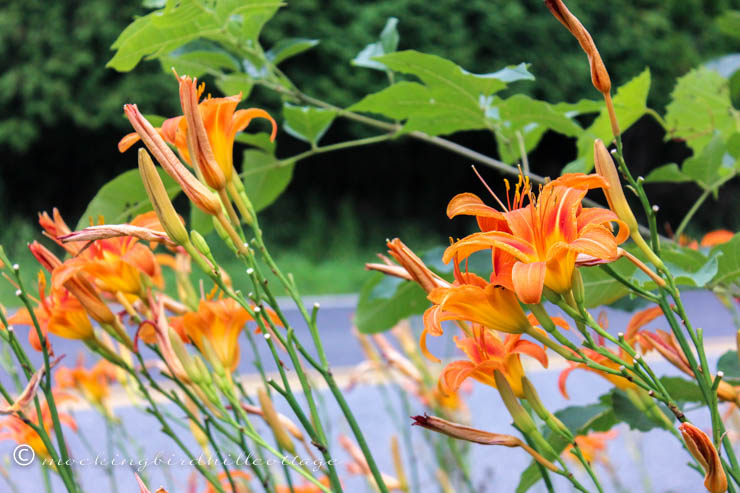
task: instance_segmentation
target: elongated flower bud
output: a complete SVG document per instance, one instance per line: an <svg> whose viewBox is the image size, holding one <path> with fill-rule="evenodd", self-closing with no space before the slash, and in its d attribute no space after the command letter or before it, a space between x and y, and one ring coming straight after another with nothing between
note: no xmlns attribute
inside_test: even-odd
<svg viewBox="0 0 740 493"><path fill-rule="evenodd" d="M283 449L295 454L295 447L287 432L285 427L281 421L279 415L275 409L271 400L264 389L265 388L260 387L257 392L259 402L263 412L263 418L271 428L277 442Z"/></svg>
<svg viewBox="0 0 740 493"><path fill-rule="evenodd" d="M496 370L494 374L497 389L515 424L524 434L528 435L538 433L537 427L531 417L519 402L511 387L505 377L500 371Z"/></svg>
<svg viewBox="0 0 740 493"><path fill-rule="evenodd" d="M611 88L611 84L609 75L593 40L589 33L582 24L567 8L561 0L545 0L546 5L559 22L565 26L578 41L581 47L588 57L591 72L592 82L595 88L603 93L608 93Z"/></svg>
<svg viewBox="0 0 740 493"><path fill-rule="evenodd" d="M206 213L212 215L221 215L221 203L216 194L210 190L193 175L180 161L169 147L156 129L142 115L135 104L126 104L124 108L125 114L146 146L167 173L176 180L193 204Z"/></svg>
<svg viewBox="0 0 740 493"><path fill-rule="evenodd" d="M717 451L709 437L697 427L689 423L682 423L679 428L689 451L702 466L705 472L705 479L704 484L707 490L711 493L722 493L726 491L728 487L727 479Z"/></svg>
<svg viewBox="0 0 740 493"><path fill-rule="evenodd" d="M151 158L145 149L139 149L138 158L140 175L148 196L160 223L171 240L176 243L181 245L188 242L188 235L186 230L172 204L162 181Z"/></svg>
<svg viewBox="0 0 740 493"><path fill-rule="evenodd" d="M533 384L526 377L522 377L522 382L523 392L525 397L536 414L553 430L568 438L572 441L574 439L572 434L562 421L561 421L552 413L547 409L541 401L537 392Z"/></svg>
<svg viewBox="0 0 740 493"><path fill-rule="evenodd" d="M217 162L213 152L198 104L198 97L197 80L184 76L179 78L179 88L181 104L184 116L187 122L187 136L189 152L193 165L198 167L204 181L211 187L217 190L221 190L226 186L227 178Z"/></svg>
<svg viewBox="0 0 740 493"><path fill-rule="evenodd" d="M616 167L612 158L605 145L599 138L594 141L594 162L597 173L607 181L609 187L604 189L605 194L610 208L629 228L631 233L639 231L637 222L624 194Z"/></svg>
<svg viewBox="0 0 740 493"><path fill-rule="evenodd" d="M387 243L388 251L402 267L404 267L413 280L416 282L428 293L439 287L449 287L449 283L441 278L429 269L418 256L399 239L395 238Z"/></svg>
<svg viewBox="0 0 740 493"><path fill-rule="evenodd" d="M413 425L419 426L454 438L468 441L484 445L497 445L509 447L521 447L543 466L553 471L557 471L557 467L517 437L503 434L492 433L456 423L452 422L433 416L423 415L425 416L413 416L414 421Z"/></svg>

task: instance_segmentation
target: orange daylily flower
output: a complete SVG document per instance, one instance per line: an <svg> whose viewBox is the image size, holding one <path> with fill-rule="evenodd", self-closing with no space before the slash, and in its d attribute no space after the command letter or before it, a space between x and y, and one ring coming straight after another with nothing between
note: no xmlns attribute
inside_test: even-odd
<svg viewBox="0 0 740 493"><path fill-rule="evenodd" d="M575 437L575 441L579 448L583 456L588 463L600 462L605 466L610 466L608 455L606 452L607 442L614 439L618 436L618 430L612 430L605 432L593 432ZM570 452L574 446L570 443L565 449L562 455L575 461L575 457Z"/></svg>
<svg viewBox="0 0 740 493"><path fill-rule="evenodd" d="M254 118L263 118L269 120L272 126L271 139L274 140L277 132L277 125L273 118L264 110L257 108L235 110L242 98L241 94L220 98L213 98L209 97L197 104L214 158L226 182L230 181L233 174L233 147L236 134L244 130ZM158 131L167 142L176 147L183 160L189 164L193 165L188 146L188 121L184 115L166 120ZM134 132L123 137L118 145L120 152L124 152L140 139L138 134ZM182 89L184 84L196 86L198 81L183 77L178 79ZM200 98L204 91L204 85L197 88L196 100Z"/></svg>
<svg viewBox="0 0 740 493"><path fill-rule="evenodd" d="M687 246L692 249L697 250L701 247L703 248L707 248L726 243L732 239L735 235L735 233L729 230L722 229L709 232L703 236L700 242L685 235L681 235L678 239L679 246Z"/></svg>
<svg viewBox="0 0 740 493"><path fill-rule="evenodd" d="M24 444L30 446L37 456L45 460L52 459L40 436L32 427L28 425L19 416L10 416L0 421L0 441L5 440L12 440L19 444ZM45 400L41 405L41 411L42 419L40 424L37 412L30 413L25 417L32 423L37 426L42 426L50 435L53 429L53 421L48 404ZM65 413L58 413L59 422L76 432L77 428L76 421L69 415ZM62 394L55 394L55 402L58 404L70 398Z"/></svg>
<svg viewBox="0 0 740 493"><path fill-rule="evenodd" d="M89 276L96 287L114 296L118 293L139 297L143 296L145 284L141 276L144 275L151 279L154 284L160 287L164 284L160 267L153 252L135 236L125 236L98 240L94 241L86 248L54 270L52 280L55 287L61 286L78 274ZM136 226L143 224L151 226L156 217L153 211L136 217L130 224ZM158 231L163 231L159 225Z"/></svg>
<svg viewBox="0 0 740 493"><path fill-rule="evenodd" d="M105 401L110 394L110 384L116 380L116 369L114 365L106 360L100 360L90 369L84 368L84 356L80 355L75 368L62 367L57 370L55 374L55 378L57 385L60 389L74 389L84 396L87 401L101 409L105 409Z"/></svg>
<svg viewBox="0 0 740 493"><path fill-rule="evenodd" d="M46 295L46 278L40 270L38 280L39 306L33 310L42 332L45 336L50 332L60 337L81 340L92 340L96 337L93 328L86 311L80 303L68 290L63 287L52 289L50 293ZM28 326L33 328L29 332L29 342L34 349L41 351L42 347L30 313L26 308L21 308L8 319L8 323Z"/></svg>
<svg viewBox="0 0 740 493"><path fill-rule="evenodd" d="M508 255L499 255L503 266L511 265L512 288L523 303L540 303L543 286L560 293L570 290L575 266L615 261L619 258L618 245L628 238L629 230L613 211L601 208L583 208L581 202L589 189L609 187L601 176L574 173L564 175L542 187L538 196L533 194L529 180L521 177L516 187L513 203L510 199L508 208L498 201L507 212L502 212L485 205L482 200L473 194L467 193L454 197L448 207L448 215L452 217L463 214L476 216L482 231L471 235L455 243L446 250L443 259L446 263L455 258L457 263L475 252L486 249L499 250ZM619 233L615 238L611 225L612 221L619 225ZM525 198L529 202L525 207Z"/></svg>
<svg viewBox="0 0 740 493"><path fill-rule="evenodd" d="M494 333L478 325L473 325L473 337L454 338L456 345L468 356L468 361L456 361L447 365L440 376L439 383L440 389L446 393L455 392L466 378L471 377L486 385L496 387L493 375L494 370L499 370L504 375L517 396L523 397L522 380L524 372L520 359L520 354L526 354L536 359L546 369L548 365L548 359L543 347L527 340L521 339L519 334L508 334L503 341Z"/></svg>
<svg viewBox="0 0 740 493"><path fill-rule="evenodd" d="M174 317L169 321L174 328L181 324L185 333L196 346L205 354L204 339L207 339L220 363L228 370L234 371L238 365L240 353L238 338L243 328L252 318L247 311L231 298L224 299L201 300L197 311L187 313L180 317ZM273 323L280 322L273 318ZM267 315L272 318L272 314Z"/></svg>

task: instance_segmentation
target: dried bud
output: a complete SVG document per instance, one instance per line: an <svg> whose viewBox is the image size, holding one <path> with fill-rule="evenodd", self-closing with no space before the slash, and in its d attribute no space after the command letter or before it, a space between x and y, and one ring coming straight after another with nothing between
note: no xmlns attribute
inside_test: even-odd
<svg viewBox="0 0 740 493"><path fill-rule="evenodd" d="M587 55L591 71L592 82L595 88L604 94L609 93L611 86L609 75L593 40L590 34L581 23L567 8L561 0L545 0L545 4L556 18L560 22L565 26L578 41L582 49Z"/></svg>
<svg viewBox="0 0 740 493"><path fill-rule="evenodd" d="M71 242L86 242L125 236L135 237L141 240L169 244L171 247L175 245L167 235L155 230L139 226L135 226L130 224L104 224L89 227L58 237L59 240L64 243Z"/></svg>
<svg viewBox="0 0 740 493"><path fill-rule="evenodd" d="M23 412L33 400L41 383L41 380L45 373L45 366L43 366L32 375L25 388L12 405L6 406L4 407L0 406L0 415L8 415ZM50 364L50 368L52 368L60 361L62 357L58 358Z"/></svg>
<svg viewBox="0 0 740 493"><path fill-rule="evenodd" d="M704 484L707 490L712 493L722 493L726 491L728 487L727 479L717 451L709 437L697 427L689 423L683 423L678 427L684 439L686 446L695 459L701 464L705 472L705 477Z"/></svg>
<svg viewBox="0 0 740 493"><path fill-rule="evenodd" d="M492 433L470 427L449 421L433 416L423 415L425 416L413 416L414 421L413 425L419 426L454 438L484 445L498 445L512 448L515 447L521 447L543 466L553 471L557 471L557 467L534 450L518 438L510 435Z"/></svg>
<svg viewBox="0 0 740 493"><path fill-rule="evenodd" d="M193 204L206 213L215 216L221 214L221 203L216 194L210 190L202 183L183 165L158 132L144 117L134 104L128 104L123 107L127 117L143 142L162 167L172 178L176 180Z"/></svg>
<svg viewBox="0 0 740 493"><path fill-rule="evenodd" d="M639 231L637 222L624 194L616 167L612 158L605 145L599 138L594 141L594 162L597 173L605 179L609 186L604 191L610 208L627 226L631 233Z"/></svg>

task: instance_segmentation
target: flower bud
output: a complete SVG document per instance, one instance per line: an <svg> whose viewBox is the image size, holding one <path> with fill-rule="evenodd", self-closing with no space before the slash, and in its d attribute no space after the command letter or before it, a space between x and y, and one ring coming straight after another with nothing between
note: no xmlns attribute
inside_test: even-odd
<svg viewBox="0 0 740 493"><path fill-rule="evenodd" d="M727 479L717 451L709 437L697 427L687 422L681 424L679 428L688 449L692 455L702 466L705 472L705 476L704 485L710 493L722 493L726 491L728 487Z"/></svg>
<svg viewBox="0 0 740 493"><path fill-rule="evenodd" d="M573 272L572 287L572 291L575 301L578 306L583 306L585 299L585 289L582 277L579 269L577 267Z"/></svg>
<svg viewBox="0 0 740 493"><path fill-rule="evenodd" d="M574 438L572 434L565 424L561 421L552 413L547 409L541 401L533 384L524 376L522 380L523 393L527 401L535 412L549 427L563 436L568 437L571 442Z"/></svg>
<svg viewBox="0 0 740 493"><path fill-rule="evenodd" d="M155 212L160 223L171 240L180 245L188 242L188 237L187 232L172 204L162 181L151 158L145 149L139 149L138 157L139 171L148 196Z"/></svg>
<svg viewBox="0 0 740 493"><path fill-rule="evenodd" d="M518 401L511 387L503 374L499 371L495 369L494 374L497 389L515 424L519 430L526 435L538 433L537 427L531 417Z"/></svg>
<svg viewBox="0 0 740 493"><path fill-rule="evenodd" d="M594 162L597 173L605 179L609 186L604 191L610 208L627 226L631 233L639 231L637 222L624 194L616 167L612 158L604 144L599 138L594 141Z"/></svg>
<svg viewBox="0 0 740 493"><path fill-rule="evenodd" d="M294 445L288 434L284 425L281 421L279 415L275 409L271 400L264 388L259 387L257 392L259 402L263 412L263 418L271 428L278 444L285 450L292 454L296 453Z"/></svg>
<svg viewBox="0 0 740 493"><path fill-rule="evenodd" d="M124 107L125 114L146 146L162 167L172 178L176 180L192 203L207 214L216 216L222 213L221 203L217 195L202 183L183 165L158 132L144 117L135 105L127 103Z"/></svg>
<svg viewBox="0 0 740 493"><path fill-rule="evenodd" d="M198 104L198 97L197 80L184 76L179 78L179 88L181 104L184 116L187 122L187 141L191 160L193 164L199 171L204 181L211 187L217 190L223 190L226 184L227 178L215 158Z"/></svg>

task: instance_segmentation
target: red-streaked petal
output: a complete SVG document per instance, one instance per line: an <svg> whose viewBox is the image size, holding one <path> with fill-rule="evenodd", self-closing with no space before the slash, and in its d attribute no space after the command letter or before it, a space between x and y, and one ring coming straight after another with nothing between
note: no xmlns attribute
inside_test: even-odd
<svg viewBox="0 0 740 493"><path fill-rule="evenodd" d="M232 121L232 135L234 135L247 127L253 118L263 118L269 120L272 126L270 139L274 140L277 133L277 125L274 119L264 110L256 108L237 110L234 114Z"/></svg>
<svg viewBox="0 0 740 493"><path fill-rule="evenodd" d="M547 368L549 363L547 355L543 347L530 341L525 340L518 340L511 352L525 354L537 360L545 368Z"/></svg>
<svg viewBox="0 0 740 493"><path fill-rule="evenodd" d="M475 233L457 242L446 249L443 256L443 262L448 263L457 254L460 261L478 251L490 248L499 248L509 253L521 261L529 261L536 260L537 253L534 247L529 243L513 236L511 234L500 232L485 232L481 233Z"/></svg>
<svg viewBox="0 0 740 493"><path fill-rule="evenodd" d="M541 299L544 283L546 271L546 262L526 263L518 262L513 266L512 275L514 290L522 303L531 304L539 303Z"/></svg>

